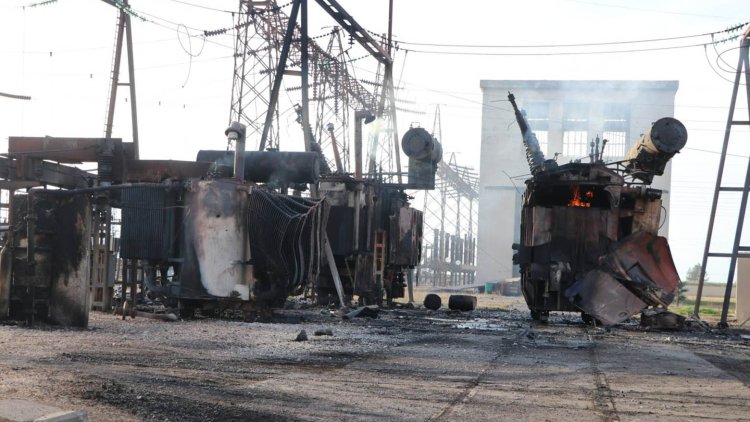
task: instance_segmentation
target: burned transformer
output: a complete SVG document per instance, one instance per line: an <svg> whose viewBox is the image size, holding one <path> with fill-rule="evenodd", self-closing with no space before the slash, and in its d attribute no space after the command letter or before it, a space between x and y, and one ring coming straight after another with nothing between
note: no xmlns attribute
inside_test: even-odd
<svg viewBox="0 0 750 422"><path fill-rule="evenodd" d="M122 299L131 313L139 302L153 301L186 316L197 310L241 310L249 317L283 303L287 296L298 294L318 276L328 208L326 201L279 193L291 186L296 190L318 181L320 154L301 152L244 152L244 127L234 123L225 133L236 145L236 151L200 151L197 161L139 160L134 153L134 145L115 138L51 138L10 137L7 157L0 157L0 188L10 190L9 220L0 239L0 319L24 320L31 324L38 320L65 325L86 326L92 302L102 301L101 309L110 310L112 302L102 298L111 294L117 277L122 281ZM113 209L121 209L120 241L109 242ZM68 164L97 163L96 173L85 171ZM123 266L114 266L114 252L118 252Z"/></svg>
<svg viewBox="0 0 750 422"><path fill-rule="evenodd" d="M357 295L361 304L381 304L384 298L388 302L405 296L408 272L419 264L421 253L423 222L423 212L412 207L405 189L434 189L437 165L442 158L442 148L440 143L422 127L409 128L402 138L402 149L409 158L408 183L387 183L377 174L364 175L362 170L361 135L361 118L355 128L355 174L332 174L321 177L318 193L330 203L330 222L327 226L327 234L332 254L327 259L329 265L323 265L316 286L319 303L332 302L336 294L336 279L339 278L341 289L340 302Z"/></svg>
<svg viewBox="0 0 750 422"><path fill-rule="evenodd" d="M122 189L119 201L123 217L121 255L123 259L138 260L143 267L143 289L153 297L161 297L185 315L192 315L195 309L205 310L231 308L242 310L248 317L258 310L281 306L288 296L300 294L318 275L322 237L327 219L327 204L322 200L284 194L276 191L316 183L320 170L320 158L318 154L306 152L244 151L244 127L234 122L225 133L236 145L236 151L200 151L194 164L205 166L204 175L172 181L166 189L148 185Z"/></svg>
<svg viewBox="0 0 750 422"><path fill-rule="evenodd" d="M520 243L515 245L514 263L519 265L522 291L533 319L545 321L550 311L580 312L585 322L598 321L606 325L619 323L648 308L662 313L675 297L680 280L665 238L658 236L662 215L661 191L647 187L655 175L661 175L669 159L685 145L688 132L678 120L668 117L657 120L627 154L625 161L607 164L602 160L604 140L600 151L598 140L592 143L589 162L575 162L559 165L553 160L546 160L524 114L518 108L513 95L508 93L522 134L532 177L525 182L527 186L522 198Z"/></svg>

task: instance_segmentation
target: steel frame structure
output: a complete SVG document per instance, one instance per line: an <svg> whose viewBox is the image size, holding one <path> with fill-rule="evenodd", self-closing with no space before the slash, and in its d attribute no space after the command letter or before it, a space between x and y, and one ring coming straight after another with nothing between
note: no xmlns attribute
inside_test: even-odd
<svg viewBox="0 0 750 422"><path fill-rule="evenodd" d="M241 0L236 29L234 77L230 110L230 121L238 121L248 126L247 137L249 142L257 141L258 149L280 148L279 131L280 119L288 110L280 110L279 99L283 76L300 76L300 86L286 85L286 93L300 90L301 104L298 108L298 122L302 125L306 151L318 144L328 157L335 157L334 148L342 156L344 172L350 172L349 130L352 119L350 113L359 110L384 118L388 140L371 149L369 173L372 178L378 173L395 175L401 182L400 153L396 123L392 65L389 37L385 47L378 42L335 0L315 0L317 4L333 18L347 35L377 61L379 78L369 87L355 76L351 58L343 48L340 31L333 29L326 49L309 37L307 26L307 0L292 0L289 15L273 0L257 1ZM333 134L329 129L333 123Z"/></svg>

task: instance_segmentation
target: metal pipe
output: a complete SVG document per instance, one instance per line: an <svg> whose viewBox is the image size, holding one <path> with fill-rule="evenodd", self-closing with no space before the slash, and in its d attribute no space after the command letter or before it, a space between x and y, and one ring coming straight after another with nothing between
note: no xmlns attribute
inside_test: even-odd
<svg viewBox="0 0 750 422"><path fill-rule="evenodd" d="M111 237L111 208L108 204L104 209L105 217L105 230L104 253L104 268L102 274L104 281L104 288L103 305L105 312L110 310L112 302L112 292L109 286L110 264L111 255L110 257Z"/></svg>
<svg viewBox="0 0 750 422"><path fill-rule="evenodd" d="M362 190L362 185L358 183L357 188L354 193L354 216L352 228L353 232L353 251L359 251L360 241L359 237L360 233L360 222L362 198L363 194Z"/></svg>
<svg viewBox="0 0 750 422"><path fill-rule="evenodd" d="M292 183L316 183L320 174L321 158L319 153L295 151L245 151L244 156L244 180L260 183L267 183L272 182L277 184ZM202 162L212 162L219 166L230 167L237 157L231 151L219 150L200 150L195 161Z"/></svg>
<svg viewBox="0 0 750 422"><path fill-rule="evenodd" d="M331 272L341 307L344 308L345 306L343 287L341 281L329 241L327 235L324 235L325 239L324 238L326 260L328 261L329 268Z"/></svg>
<svg viewBox="0 0 750 422"><path fill-rule="evenodd" d="M355 129L354 140L355 162L355 177L358 181L362 179L362 159L363 161L362 152L362 121L365 117L366 113L364 110L357 110L355 113Z"/></svg>
<svg viewBox="0 0 750 422"><path fill-rule="evenodd" d="M238 122L232 122L229 127L225 130L225 134L229 140L235 142L235 151L233 163L233 176L241 181L245 181L245 160L244 158L246 134L246 127Z"/></svg>
<svg viewBox="0 0 750 422"><path fill-rule="evenodd" d="M35 256L35 222L36 218L33 207L33 200L34 196L33 191L29 191L27 198L27 211L25 219L26 221L26 232L27 242L26 255L28 275L33 275L35 272L35 263L36 265Z"/></svg>
<svg viewBox="0 0 750 422"><path fill-rule="evenodd" d="M122 184L107 186L100 186L88 188L73 189L63 190L64 189L56 190L50 190L44 189L45 194L60 195L69 195L93 193L104 191L125 189L130 188L156 188L168 189L173 186L159 183L126 183ZM33 192L34 190L29 191Z"/></svg>
<svg viewBox="0 0 750 422"><path fill-rule="evenodd" d="M331 145L333 150L336 167L339 174L344 174L344 169L340 155L338 147L336 138L334 132L334 127L333 123L328 123L327 128L331 137Z"/></svg>
<svg viewBox="0 0 750 422"><path fill-rule="evenodd" d="M311 135L309 111L309 78L308 25L307 0L301 0L301 15L300 19L301 33L301 82L302 90L301 94L302 108L302 120L304 145L305 151L311 151L313 139Z"/></svg>
<svg viewBox="0 0 750 422"><path fill-rule="evenodd" d="M362 179L362 164L363 160L362 147L362 120L364 120L364 124L368 124L375 120L375 116L370 111L361 109L355 111L355 140L354 138L355 146L355 179ZM374 171L371 167L370 171Z"/></svg>

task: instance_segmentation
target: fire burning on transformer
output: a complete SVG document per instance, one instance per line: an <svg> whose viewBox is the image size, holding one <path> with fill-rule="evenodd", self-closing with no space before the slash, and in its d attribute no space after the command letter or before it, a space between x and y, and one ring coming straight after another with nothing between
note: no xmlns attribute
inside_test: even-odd
<svg viewBox="0 0 750 422"><path fill-rule="evenodd" d="M582 196L580 186L576 185L571 185L572 197L568 203L568 207L580 207L587 208L591 206L591 200L593 199L594 195L593 191L587 190Z"/></svg>
<svg viewBox="0 0 750 422"><path fill-rule="evenodd" d="M609 163L603 161L605 141L592 142L588 163L577 161L562 165L545 158L523 112L517 107L514 96L508 93L521 132L532 177L526 181L527 187L522 199L520 242L515 245L514 263L520 266L522 292L534 320L546 321L550 311L580 312L585 322L598 321L608 326L622 322L639 312L643 312L642 322L649 321L653 325L678 327L685 320L665 310L675 297L679 279L666 238L657 236L662 217L662 191L648 187L654 176L663 174L667 163L686 143L687 131L679 120L668 117L657 120L627 154L624 161Z"/></svg>

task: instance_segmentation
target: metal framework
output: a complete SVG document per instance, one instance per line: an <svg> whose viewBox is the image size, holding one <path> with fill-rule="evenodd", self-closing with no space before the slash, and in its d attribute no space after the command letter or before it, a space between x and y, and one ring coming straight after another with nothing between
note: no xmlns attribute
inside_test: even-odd
<svg viewBox="0 0 750 422"><path fill-rule="evenodd" d="M371 150L376 159L369 159L371 175L377 172L400 175L400 160L395 119L395 107L390 50L374 39L335 0L315 0L340 26L327 34L329 40L325 48L309 35L307 29L307 0L293 0L289 16L274 0L260 1L241 0L236 29L234 77L230 110L230 121L238 121L247 125L247 138L250 143L255 142L259 149L280 148L279 125L284 122L283 116L294 108L298 115L297 121L302 125L307 151L317 143L330 160L335 156L333 142L337 142L336 149L342 157L343 171L348 172L350 167L349 126L353 120L350 113L359 110L384 118L388 142L382 142ZM379 76L376 81L363 81L356 77L352 62L361 58L352 58L349 49L345 49L341 40L342 30L350 39L350 44L356 43L377 60ZM281 99L282 77L300 76L300 83L284 84L287 102ZM300 104L295 106L292 97L299 89ZM332 159L329 167L334 168Z"/></svg>
<svg viewBox="0 0 750 422"><path fill-rule="evenodd" d="M714 193L708 229L701 268L693 317L698 318L699 314L708 258L729 258L730 261L722 310L719 326L723 328L728 326L727 319L735 273L738 258L750 258L750 246L740 245L750 189L750 160L749 160L743 187L721 185L727 153L733 126L750 126L750 28L748 28L741 39L739 59L731 99ZM720 194L725 192L741 192L741 200L734 239L731 252L712 252L711 244L718 203ZM734 120L737 98L743 75L747 103L746 108L748 112L747 120Z"/></svg>
<svg viewBox="0 0 750 422"><path fill-rule="evenodd" d="M425 233L419 279L420 283L425 282L435 286L450 286L473 284L475 276L476 249L477 245L475 234L477 220L475 216L476 204L479 198L478 191L478 176L472 168L456 165L455 155L451 155L449 163L442 161L438 164L436 187L436 192L425 191L424 217ZM454 223L451 229L450 222Z"/></svg>

